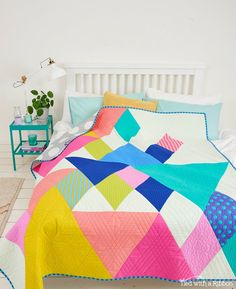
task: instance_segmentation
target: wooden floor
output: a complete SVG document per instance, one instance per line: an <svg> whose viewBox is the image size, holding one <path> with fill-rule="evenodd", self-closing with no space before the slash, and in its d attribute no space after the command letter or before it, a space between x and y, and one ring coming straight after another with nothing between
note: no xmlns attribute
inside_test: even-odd
<svg viewBox="0 0 236 289"><path fill-rule="evenodd" d="M34 158L29 156L25 156L24 158L18 157L17 160L17 170L18 171L14 172L12 166L11 153L10 155L9 145L0 145L0 177L20 177L25 178L22 188L17 199L13 208L12 213L9 219L5 229L3 235L11 228L27 207L31 196L34 183L34 179L30 171L30 164ZM118 289L122 288L127 289L131 288L144 289L179 288L181 287L189 289L193 287L197 287L204 288L205 284L197 286L184 286L177 283L173 283L156 280L136 280L120 281L106 282L87 280L67 278L51 278L44 281L44 289L78 289L82 288L99 289ZM0 289L12 289L4 277L3 276L0 275ZM232 289L236 289L236 285L235 283L230 286L217 286L217 288Z"/></svg>

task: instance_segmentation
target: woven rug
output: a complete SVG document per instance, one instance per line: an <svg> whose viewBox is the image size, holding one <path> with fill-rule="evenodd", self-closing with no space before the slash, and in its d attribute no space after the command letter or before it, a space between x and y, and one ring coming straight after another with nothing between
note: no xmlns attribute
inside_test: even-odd
<svg viewBox="0 0 236 289"><path fill-rule="evenodd" d="M0 236L1 236L4 230L12 209L17 198L21 188L24 181L24 179L22 178L0 178Z"/></svg>

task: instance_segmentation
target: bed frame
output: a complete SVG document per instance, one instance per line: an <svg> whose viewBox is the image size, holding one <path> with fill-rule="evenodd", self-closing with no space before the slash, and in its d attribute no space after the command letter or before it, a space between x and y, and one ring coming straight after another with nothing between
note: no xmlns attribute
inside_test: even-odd
<svg viewBox="0 0 236 289"><path fill-rule="evenodd" d="M65 65L67 72L67 83L66 87L67 91L76 91L81 93L102 94L108 90L119 94L141 92L150 87L170 93L177 93L189 95L199 96L203 95L204 77L206 68L205 65L199 64L170 65L156 64L105 64L79 64L77 65Z"/></svg>

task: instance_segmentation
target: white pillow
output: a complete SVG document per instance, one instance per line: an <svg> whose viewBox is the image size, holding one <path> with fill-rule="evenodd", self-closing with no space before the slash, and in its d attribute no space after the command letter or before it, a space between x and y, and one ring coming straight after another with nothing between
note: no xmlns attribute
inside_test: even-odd
<svg viewBox="0 0 236 289"><path fill-rule="evenodd" d="M206 105L212 105L217 104L221 102L220 97L200 97L202 96L196 97L182 94L172 93L167 93L163 91L154 89L155 88L147 88L145 92L145 97L155 99L160 99L178 102L191 104Z"/></svg>

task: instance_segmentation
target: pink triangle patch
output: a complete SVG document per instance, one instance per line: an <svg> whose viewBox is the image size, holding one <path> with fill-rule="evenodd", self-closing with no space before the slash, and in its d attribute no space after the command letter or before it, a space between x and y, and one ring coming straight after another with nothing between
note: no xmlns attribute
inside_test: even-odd
<svg viewBox="0 0 236 289"><path fill-rule="evenodd" d="M78 223L82 231L109 272L114 276L115 276L129 255L146 234L155 220L157 213L144 213L140 212L136 213L124 212L73 212Z"/></svg>
<svg viewBox="0 0 236 289"><path fill-rule="evenodd" d="M31 215L26 211L19 219L8 233L7 232L6 239L7 239L16 244L20 247L23 253L24 253L24 238L28 225L29 224Z"/></svg>
<svg viewBox="0 0 236 289"><path fill-rule="evenodd" d="M191 279L193 275L183 255L174 238L161 215L159 214L155 220L152 226L146 235L143 239L133 251L123 265L118 273L115 277L118 278L122 278L130 276L151 276L170 279L173 280L184 280Z"/></svg>

